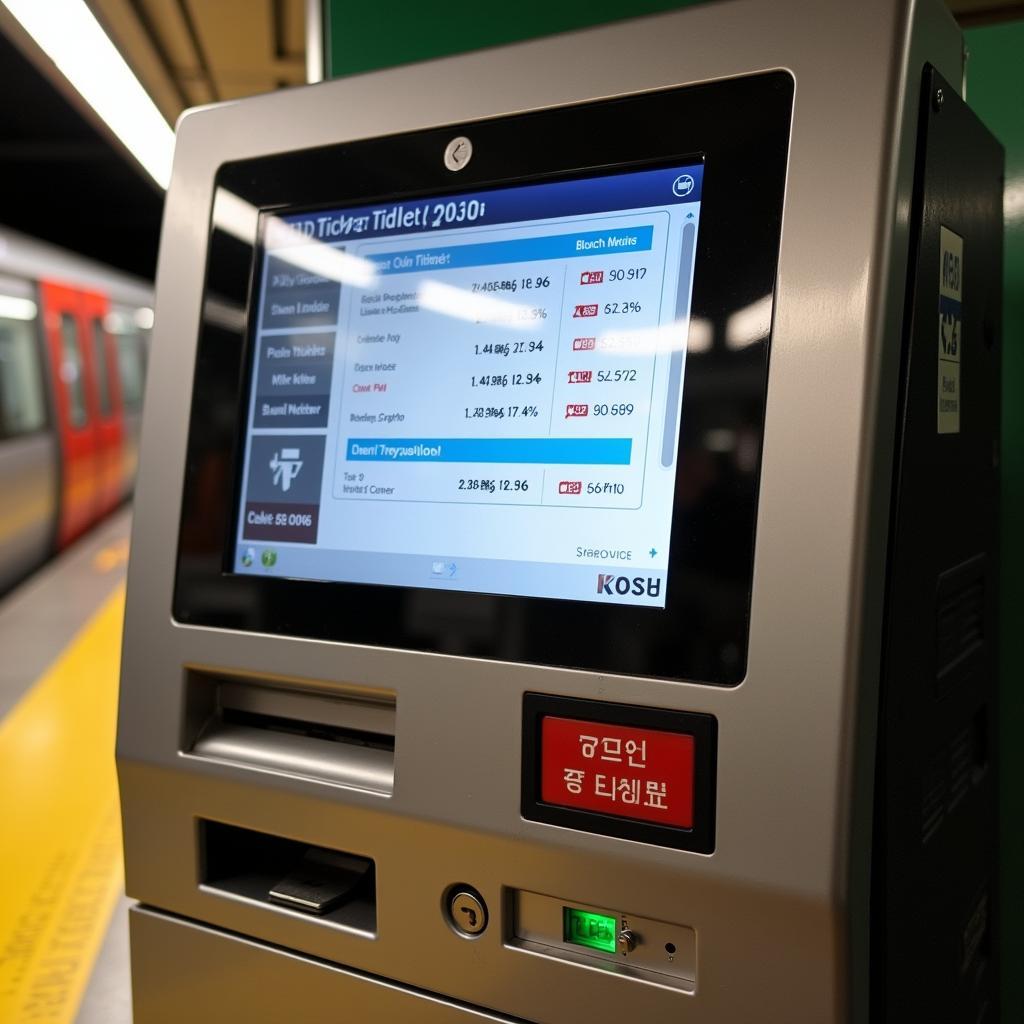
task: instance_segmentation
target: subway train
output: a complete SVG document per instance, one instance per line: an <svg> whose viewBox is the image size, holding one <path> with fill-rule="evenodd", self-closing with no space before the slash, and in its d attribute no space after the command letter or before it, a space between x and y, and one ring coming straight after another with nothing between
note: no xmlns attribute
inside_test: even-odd
<svg viewBox="0 0 1024 1024"><path fill-rule="evenodd" d="M153 301L151 284L0 226L0 594L119 505L131 492L137 462L138 436Z"/></svg>

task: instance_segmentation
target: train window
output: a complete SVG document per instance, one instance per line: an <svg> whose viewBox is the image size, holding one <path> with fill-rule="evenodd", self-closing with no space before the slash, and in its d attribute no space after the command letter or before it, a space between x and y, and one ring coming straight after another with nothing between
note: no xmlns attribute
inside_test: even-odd
<svg viewBox="0 0 1024 1024"><path fill-rule="evenodd" d="M88 421L85 389L84 368L77 321L72 314L64 313L61 317L61 348L62 354L61 377L66 387L69 400L69 417L71 425L76 428L84 427Z"/></svg>
<svg viewBox="0 0 1024 1024"><path fill-rule="evenodd" d="M142 408L142 390L145 385L145 338L148 331L132 331L117 336L118 350L118 360L121 370L121 388L126 410L132 413L138 413Z"/></svg>
<svg viewBox="0 0 1024 1024"><path fill-rule="evenodd" d="M149 332L147 325L152 323L152 310L145 308L134 309L115 305L102 321L103 328L114 341L121 388L121 399L125 412L135 414L141 411L146 370L146 354Z"/></svg>
<svg viewBox="0 0 1024 1024"><path fill-rule="evenodd" d="M141 409L145 371L143 360L143 341L136 332L126 332L115 335L117 348L124 407L128 412L136 412Z"/></svg>
<svg viewBox="0 0 1024 1024"><path fill-rule="evenodd" d="M0 310L0 437L25 435L42 429L46 420L45 402L40 352L36 336L34 304L27 300L18 300L24 302L24 308L33 307L30 316L6 317Z"/></svg>
<svg viewBox="0 0 1024 1024"><path fill-rule="evenodd" d="M100 416L104 419L109 418L112 412L111 381L105 332L101 318L94 317L91 324L99 409Z"/></svg>

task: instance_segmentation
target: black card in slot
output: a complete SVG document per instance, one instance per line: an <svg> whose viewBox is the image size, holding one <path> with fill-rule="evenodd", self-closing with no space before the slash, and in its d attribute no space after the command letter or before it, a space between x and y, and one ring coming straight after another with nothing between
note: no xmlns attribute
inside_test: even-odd
<svg viewBox="0 0 1024 1024"><path fill-rule="evenodd" d="M294 869L271 888L268 894L271 901L290 908L320 915L326 914L350 898L362 883L371 867L371 861L334 851L312 848L307 851Z"/></svg>

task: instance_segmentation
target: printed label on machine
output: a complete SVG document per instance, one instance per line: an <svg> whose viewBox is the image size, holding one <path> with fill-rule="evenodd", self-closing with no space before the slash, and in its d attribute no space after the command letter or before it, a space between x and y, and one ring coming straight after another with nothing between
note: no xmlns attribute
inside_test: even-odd
<svg viewBox="0 0 1024 1024"><path fill-rule="evenodd" d="M694 737L690 735L604 723L546 716L542 725L541 798L544 802L682 828L692 828L694 819Z"/></svg>
<svg viewBox="0 0 1024 1024"><path fill-rule="evenodd" d="M960 433L961 386L960 378L962 337L962 302L963 238L944 226L940 226L940 276L939 305L937 433Z"/></svg>

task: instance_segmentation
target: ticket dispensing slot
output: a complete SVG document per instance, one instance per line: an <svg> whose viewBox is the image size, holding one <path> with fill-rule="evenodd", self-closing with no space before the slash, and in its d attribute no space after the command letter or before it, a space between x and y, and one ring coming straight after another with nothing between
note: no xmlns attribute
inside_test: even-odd
<svg viewBox="0 0 1024 1024"><path fill-rule="evenodd" d="M290 839L216 822L200 821L201 883L203 889L313 917L324 922L373 936L376 932L376 892L374 863L371 859L347 852L327 849Z"/></svg>
<svg viewBox="0 0 1024 1024"><path fill-rule="evenodd" d="M391 796L394 783L395 707L393 694L321 693L300 689L298 684L242 680L190 668L187 683L188 720L191 724L182 749L192 756L288 774Z"/></svg>

